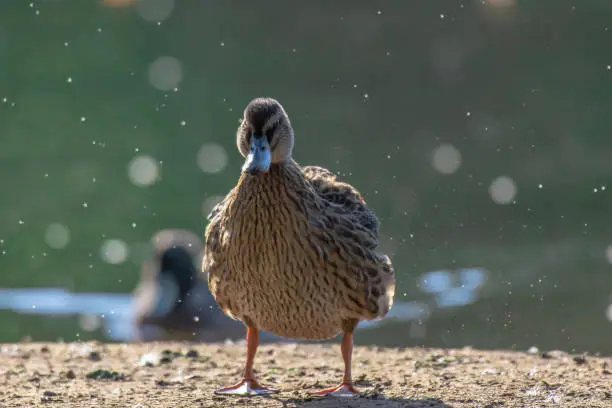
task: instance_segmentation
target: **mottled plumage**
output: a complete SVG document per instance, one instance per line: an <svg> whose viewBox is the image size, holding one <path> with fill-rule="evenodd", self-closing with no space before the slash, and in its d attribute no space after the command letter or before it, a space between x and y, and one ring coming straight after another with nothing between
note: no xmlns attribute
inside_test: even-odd
<svg viewBox="0 0 612 408"><path fill-rule="evenodd" d="M386 315L393 302L395 279L390 258L377 251L379 222L358 191L352 186L338 180L331 171L315 166L301 167L291 158L293 131L285 111L276 100L258 97L247 106L237 137L237 145L247 162L237 184L210 214L202 269L208 273L209 288L221 309L231 317L243 321L250 330L262 329L284 337L314 340L328 339L342 333L351 334L359 320L380 318ZM259 150L270 149L270 163L266 165L267 156Z"/></svg>

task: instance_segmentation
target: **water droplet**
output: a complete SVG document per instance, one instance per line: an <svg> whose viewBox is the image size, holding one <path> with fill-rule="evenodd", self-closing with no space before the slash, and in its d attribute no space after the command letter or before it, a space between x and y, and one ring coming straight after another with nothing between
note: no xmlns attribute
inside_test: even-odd
<svg viewBox="0 0 612 408"><path fill-rule="evenodd" d="M91 332L98 329L101 324L101 319L99 316L91 314L84 314L79 317L79 324L82 329L88 332Z"/></svg>
<svg viewBox="0 0 612 408"><path fill-rule="evenodd" d="M182 79L183 74L181 62L177 58L170 56L163 56L156 59L149 67L148 75L150 84L157 89L164 91L168 91L176 88Z"/></svg>
<svg viewBox="0 0 612 408"><path fill-rule="evenodd" d="M135 156L128 166L128 177L133 184L140 186L147 186L152 184L158 180L159 174L159 168L155 159L149 156Z"/></svg>
<svg viewBox="0 0 612 408"><path fill-rule="evenodd" d="M517 192L517 188L514 180L507 176L501 176L492 181L489 188L489 193L493 201L498 204L508 204L512 202Z"/></svg>
<svg viewBox="0 0 612 408"><path fill-rule="evenodd" d="M605 254L607 259L610 264L612 264L612 244L606 248Z"/></svg>
<svg viewBox="0 0 612 408"><path fill-rule="evenodd" d="M45 231L44 238L46 243L52 248L57 249L61 249L65 248L68 244L70 240L70 234L69 229L65 226L59 223L53 223L48 226Z"/></svg>
<svg viewBox="0 0 612 408"><path fill-rule="evenodd" d="M434 150L431 161L434 169L443 174L453 174L458 170L461 164L461 154L457 148L450 144L442 144Z"/></svg>
<svg viewBox="0 0 612 408"><path fill-rule="evenodd" d="M197 154L197 166L203 171L207 173L217 173L224 169L228 162L228 157L224 147L216 143L205 143L199 150Z"/></svg>
<svg viewBox="0 0 612 408"><path fill-rule="evenodd" d="M128 249L126 244L123 240L116 239L105 240L100 250L100 255L102 259L106 262L113 264L118 264L123 263L126 259L128 255Z"/></svg>
<svg viewBox="0 0 612 408"><path fill-rule="evenodd" d="M135 7L139 16L143 19L150 22L155 22L158 26L164 20L170 16L175 6L175 0L140 0L136 2Z"/></svg>

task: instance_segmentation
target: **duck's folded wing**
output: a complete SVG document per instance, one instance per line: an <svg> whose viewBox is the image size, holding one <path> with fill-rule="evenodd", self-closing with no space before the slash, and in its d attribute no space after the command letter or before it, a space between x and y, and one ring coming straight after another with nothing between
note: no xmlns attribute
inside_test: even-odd
<svg viewBox="0 0 612 408"><path fill-rule="evenodd" d="M350 184L338 181L336 175L330 171L321 167L315 166L307 166L302 169L304 176L308 179L318 195L328 204L334 206L337 211L345 213L345 218L357 229L365 234L362 245L372 249L377 247L379 243L378 235L380 223L374 212L369 208L360 192Z"/></svg>
<svg viewBox="0 0 612 408"><path fill-rule="evenodd" d="M325 253L330 264L345 265L340 268L333 268L337 281L335 286L344 289L340 291L346 299L347 314L359 319L370 319L385 316L393 303L395 284L395 272L389 256L375 252L379 242L379 221L374 213L367 205L359 191L351 185L337 180L337 176L322 167L308 166L303 168L303 174L310 181L313 188L329 210L326 225L319 225L323 238L319 240L320 252Z"/></svg>
<svg viewBox="0 0 612 408"><path fill-rule="evenodd" d="M219 263L220 257L222 257L220 242L221 234L221 221L223 210L230 200L233 191L232 189L220 202L215 205L207 217L208 223L205 232L205 244L204 255L202 261L202 272L209 274L209 283L210 281L210 275L214 266Z"/></svg>
<svg viewBox="0 0 612 408"><path fill-rule="evenodd" d="M336 175L332 172L322 167L316 166L306 166L302 167L302 171L305 176L306 177L311 180L316 180L314 179L322 178L327 179L332 181L336 180Z"/></svg>
<svg viewBox="0 0 612 408"><path fill-rule="evenodd" d="M229 202L234 191L232 189L221 201L216 204L206 218L209 222L205 231L205 247L202 262L202 271L208 275L209 283L210 286L211 271L214 274L214 266L219 264L220 258L222 257L220 244L221 232L221 219L223 211Z"/></svg>
<svg viewBox="0 0 612 408"><path fill-rule="evenodd" d="M202 260L202 272L206 273L208 278L208 285L210 292L215 299L219 307L232 318L231 310L227 302L227 297L225 291L225 282L227 279L228 268L226 262L226 254L223 244L221 246L223 217L225 207L231 202L232 190L226 196L223 200L216 205L208 216L209 221L205 233L205 245L204 254Z"/></svg>
<svg viewBox="0 0 612 408"><path fill-rule="evenodd" d="M214 206L209 214L208 213L207 220L211 222L213 218L220 213L222 209L226 206L230 198L234 192L233 188L223 199Z"/></svg>

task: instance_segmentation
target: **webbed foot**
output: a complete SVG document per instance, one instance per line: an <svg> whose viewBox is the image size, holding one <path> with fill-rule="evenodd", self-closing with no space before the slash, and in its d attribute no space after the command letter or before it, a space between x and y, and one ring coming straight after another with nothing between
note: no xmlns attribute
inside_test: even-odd
<svg viewBox="0 0 612 408"><path fill-rule="evenodd" d="M319 396L347 397L357 397L361 394L353 386L352 384L342 383L335 387L330 388L319 391L315 391L311 392L312 395Z"/></svg>
<svg viewBox="0 0 612 408"><path fill-rule="evenodd" d="M230 395L245 396L262 395L266 395L279 392L278 390L262 386L254 379L244 379L238 383L234 385L218 389L214 391L215 394Z"/></svg>

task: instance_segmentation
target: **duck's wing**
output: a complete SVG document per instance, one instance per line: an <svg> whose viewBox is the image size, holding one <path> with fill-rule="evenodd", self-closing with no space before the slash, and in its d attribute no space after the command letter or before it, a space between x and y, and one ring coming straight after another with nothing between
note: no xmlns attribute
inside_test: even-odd
<svg viewBox="0 0 612 408"><path fill-rule="evenodd" d="M329 170L319 166L303 166L302 169L303 174L308 178L312 180L323 178L328 179L333 181L336 180L336 175Z"/></svg>
<svg viewBox="0 0 612 408"><path fill-rule="evenodd" d="M224 208L228 203L233 192L232 189L225 197L225 198L215 205L207 217L208 223L205 232L205 245L202 268L202 272L210 274L209 270L214 257L219 254L219 244L221 229L221 218Z"/></svg>
<svg viewBox="0 0 612 408"><path fill-rule="evenodd" d="M379 243L378 237L380 224L378 219L374 212L368 207L363 197L359 191L351 185L337 180L337 176L330 171L324 168L316 166L306 166L302 168L303 174L310 182L316 192L323 201L329 205L335 206L338 211L345 213L347 218L354 224L356 228L362 231L365 235L361 243L368 248L373 249L377 247Z"/></svg>
<svg viewBox="0 0 612 408"><path fill-rule="evenodd" d="M221 239L224 210L231 201L234 190L232 189L221 202L218 203L207 217L209 221L205 231L205 245L204 254L202 260L202 272L206 273L208 278L208 286L211 293L220 309L233 318L229 304L229 299L226 293L224 284L227 277L227 269L226 254L221 245Z"/></svg>
<svg viewBox="0 0 612 408"><path fill-rule="evenodd" d="M227 204L230 199L230 198L234 192L233 188L221 201L216 204L208 215L207 218L208 221L212 221L214 217L218 215L221 211Z"/></svg>
<svg viewBox="0 0 612 408"><path fill-rule="evenodd" d="M202 261L202 271L208 275L210 284L210 277L211 269L218 261L221 255L219 242L221 231L221 218L223 211L228 204L235 189L232 189L221 201L216 204L206 218L209 222L205 231L205 244L204 253Z"/></svg>
<svg viewBox="0 0 612 408"><path fill-rule="evenodd" d="M383 317L392 306L395 287L395 273L391 261L387 255L377 252L379 241L379 220L366 203L359 191L350 184L339 181L333 173L320 167L308 166L303 169L303 174L309 181L325 208L323 220L318 226L315 217L309 217L321 237L318 241L319 250L327 255L327 260L337 277L336 285L346 302L346 313L357 319L370 319Z"/></svg>

